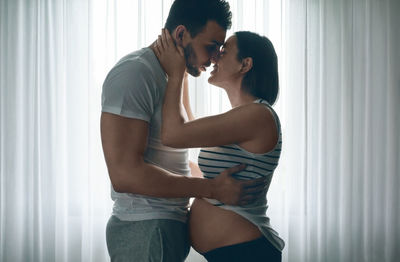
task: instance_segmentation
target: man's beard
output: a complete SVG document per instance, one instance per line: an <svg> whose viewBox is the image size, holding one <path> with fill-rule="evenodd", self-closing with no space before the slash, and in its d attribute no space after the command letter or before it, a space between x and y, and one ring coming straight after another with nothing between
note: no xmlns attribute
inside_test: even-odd
<svg viewBox="0 0 400 262"><path fill-rule="evenodd" d="M195 77L198 77L201 73L200 69L197 67L193 65L197 63L197 57L194 51L191 43L190 43L185 47L184 48L184 54L186 62L186 71L190 74Z"/></svg>

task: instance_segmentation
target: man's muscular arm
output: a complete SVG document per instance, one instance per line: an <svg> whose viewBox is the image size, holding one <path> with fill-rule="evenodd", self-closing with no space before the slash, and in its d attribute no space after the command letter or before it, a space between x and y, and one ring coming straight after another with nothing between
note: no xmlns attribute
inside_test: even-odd
<svg viewBox="0 0 400 262"><path fill-rule="evenodd" d="M213 198L228 204L238 204L244 201L251 202L257 194L263 190L263 185L262 181L257 185L237 181L233 178L226 178L242 169L236 167L228 169L215 179L206 179L195 177L188 177L174 174L154 165L144 162L143 155L146 147L148 134L148 122L141 120L128 118L108 113L103 112L101 116L101 135L104 154L111 182L115 191L119 192L140 194L149 196L170 198L181 197L202 197Z"/></svg>

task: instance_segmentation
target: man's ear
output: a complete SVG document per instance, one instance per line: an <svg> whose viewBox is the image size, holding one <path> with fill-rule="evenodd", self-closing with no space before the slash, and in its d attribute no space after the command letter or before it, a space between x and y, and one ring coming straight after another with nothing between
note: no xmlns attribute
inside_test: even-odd
<svg viewBox="0 0 400 262"><path fill-rule="evenodd" d="M245 73L246 73L251 70L251 69L253 66L253 59L251 57L247 57L243 59L242 60L242 66L240 72L244 74Z"/></svg>
<svg viewBox="0 0 400 262"><path fill-rule="evenodd" d="M180 25L176 27L174 35L175 40L177 45L182 46L183 46L183 41L184 43L186 33L188 32L185 26L184 25Z"/></svg>

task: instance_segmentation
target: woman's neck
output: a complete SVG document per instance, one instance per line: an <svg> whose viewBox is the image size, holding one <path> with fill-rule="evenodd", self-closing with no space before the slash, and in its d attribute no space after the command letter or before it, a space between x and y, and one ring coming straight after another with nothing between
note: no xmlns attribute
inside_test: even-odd
<svg viewBox="0 0 400 262"><path fill-rule="evenodd" d="M253 103L256 98L247 92L243 91L243 89L241 85L243 80L243 76L239 75L238 77L232 78L228 81L223 81L225 82L220 83L219 87L220 87L226 91L232 107L233 108L247 104Z"/></svg>
<svg viewBox="0 0 400 262"><path fill-rule="evenodd" d="M256 98L250 94L242 90L242 88L237 88L233 89L225 89L226 91L232 107L233 108L247 104L252 103L256 100Z"/></svg>

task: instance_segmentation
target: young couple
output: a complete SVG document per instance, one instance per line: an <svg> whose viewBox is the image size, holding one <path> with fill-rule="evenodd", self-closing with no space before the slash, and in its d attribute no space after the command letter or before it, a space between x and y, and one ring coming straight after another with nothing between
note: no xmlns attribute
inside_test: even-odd
<svg viewBox="0 0 400 262"><path fill-rule="evenodd" d="M175 0L173 4L161 35L152 45L127 55L118 62L108 74L103 86L102 100L101 133L104 154L112 186L111 195L114 202L113 212L106 229L107 246L112 261L185 261L191 245L209 261L280 261L284 242L271 227L266 213L267 205L266 194L279 159L281 148L281 130L278 116L272 108L278 93L277 57L272 44L267 38L250 32L237 32L225 41L226 31L231 27L231 14L228 3L223 0ZM198 77L211 63L215 64L208 83L223 88L227 93L233 109L226 113L194 120L189 108L185 72ZM189 163L187 148L201 147L197 165ZM196 197L188 213L189 197ZM201 170L202 176L190 176L195 172Z"/></svg>

